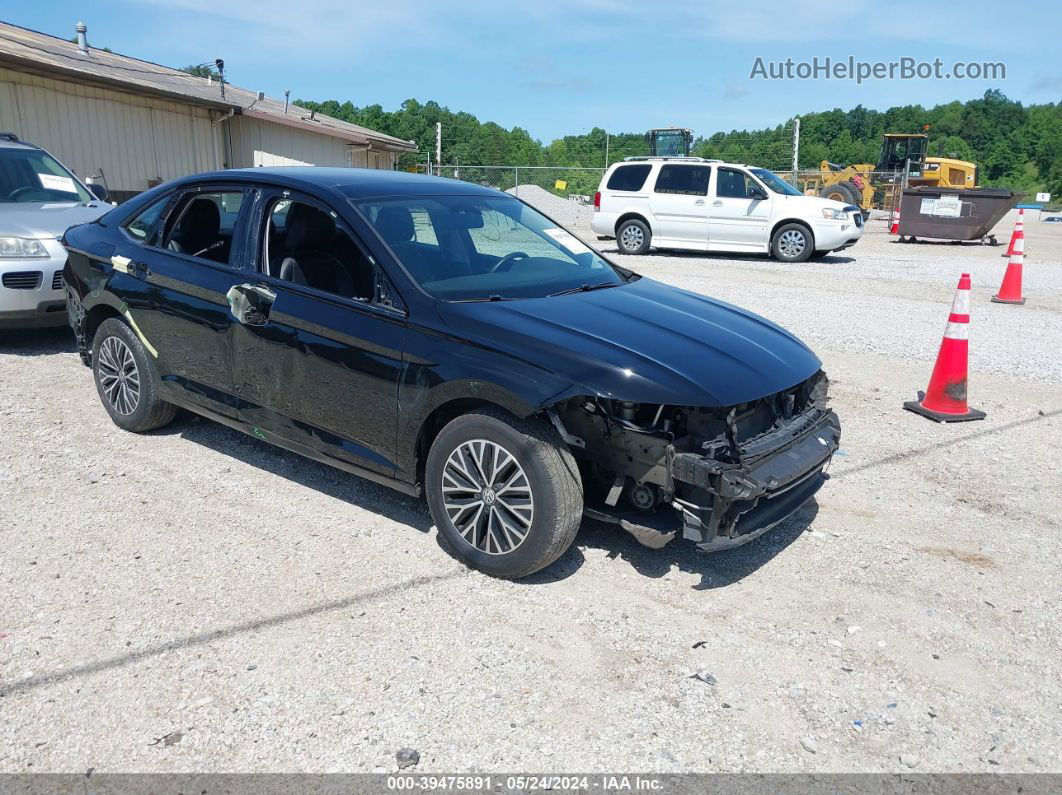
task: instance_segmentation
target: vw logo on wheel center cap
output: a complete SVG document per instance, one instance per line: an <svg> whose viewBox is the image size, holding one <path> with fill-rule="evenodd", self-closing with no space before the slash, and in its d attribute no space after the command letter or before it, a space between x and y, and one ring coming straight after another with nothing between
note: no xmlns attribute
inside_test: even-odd
<svg viewBox="0 0 1062 795"><path fill-rule="evenodd" d="M493 489L488 487L484 489L481 495L482 500L485 504L489 506L494 504L496 500L496 494Z"/></svg>

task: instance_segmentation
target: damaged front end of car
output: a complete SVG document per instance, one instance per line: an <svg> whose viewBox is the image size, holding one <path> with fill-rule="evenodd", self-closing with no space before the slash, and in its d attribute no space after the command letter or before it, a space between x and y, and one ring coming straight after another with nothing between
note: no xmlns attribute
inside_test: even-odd
<svg viewBox="0 0 1062 795"><path fill-rule="evenodd" d="M783 391L737 405L717 407L701 407L635 403L597 397L576 396L552 407L550 415L583 469L587 516L620 525L644 545L659 548L679 534L708 552L729 548L751 541L792 514L820 488L840 437L839 418L828 406L828 378L819 370L811 378Z"/></svg>

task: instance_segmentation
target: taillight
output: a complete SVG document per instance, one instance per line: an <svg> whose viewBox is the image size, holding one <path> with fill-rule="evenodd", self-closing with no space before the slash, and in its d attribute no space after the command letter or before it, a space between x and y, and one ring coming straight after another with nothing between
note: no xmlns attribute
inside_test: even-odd
<svg viewBox="0 0 1062 795"><path fill-rule="evenodd" d="M600 191L596 191L594 197L594 212L600 211L601 201L601 195Z"/></svg>

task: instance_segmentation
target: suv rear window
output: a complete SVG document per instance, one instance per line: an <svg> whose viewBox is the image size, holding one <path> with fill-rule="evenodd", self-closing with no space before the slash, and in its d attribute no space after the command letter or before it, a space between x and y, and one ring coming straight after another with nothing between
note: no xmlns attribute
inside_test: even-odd
<svg viewBox="0 0 1062 795"><path fill-rule="evenodd" d="M639 164L618 167L611 175L606 186L607 190L630 191L637 191L642 188L651 169L651 164Z"/></svg>
<svg viewBox="0 0 1062 795"><path fill-rule="evenodd" d="M710 167L672 164L662 165L656 181L655 192L660 193L703 196L707 196L710 173Z"/></svg>

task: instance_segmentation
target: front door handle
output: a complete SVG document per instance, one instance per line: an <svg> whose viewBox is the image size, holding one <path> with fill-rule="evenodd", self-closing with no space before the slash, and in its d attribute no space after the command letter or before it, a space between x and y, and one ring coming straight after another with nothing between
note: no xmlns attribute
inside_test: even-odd
<svg viewBox="0 0 1062 795"><path fill-rule="evenodd" d="M713 206L723 206L723 202L720 200L716 200L713 202Z"/></svg>
<svg viewBox="0 0 1062 795"><path fill-rule="evenodd" d="M226 296L230 307L230 311L234 318L243 325L252 326L265 326L268 322L270 310L276 298L276 293L267 286L246 283L231 287Z"/></svg>
<svg viewBox="0 0 1062 795"><path fill-rule="evenodd" d="M705 203L703 199L698 199L696 200L695 201L695 205L700 206L704 205Z"/></svg>

